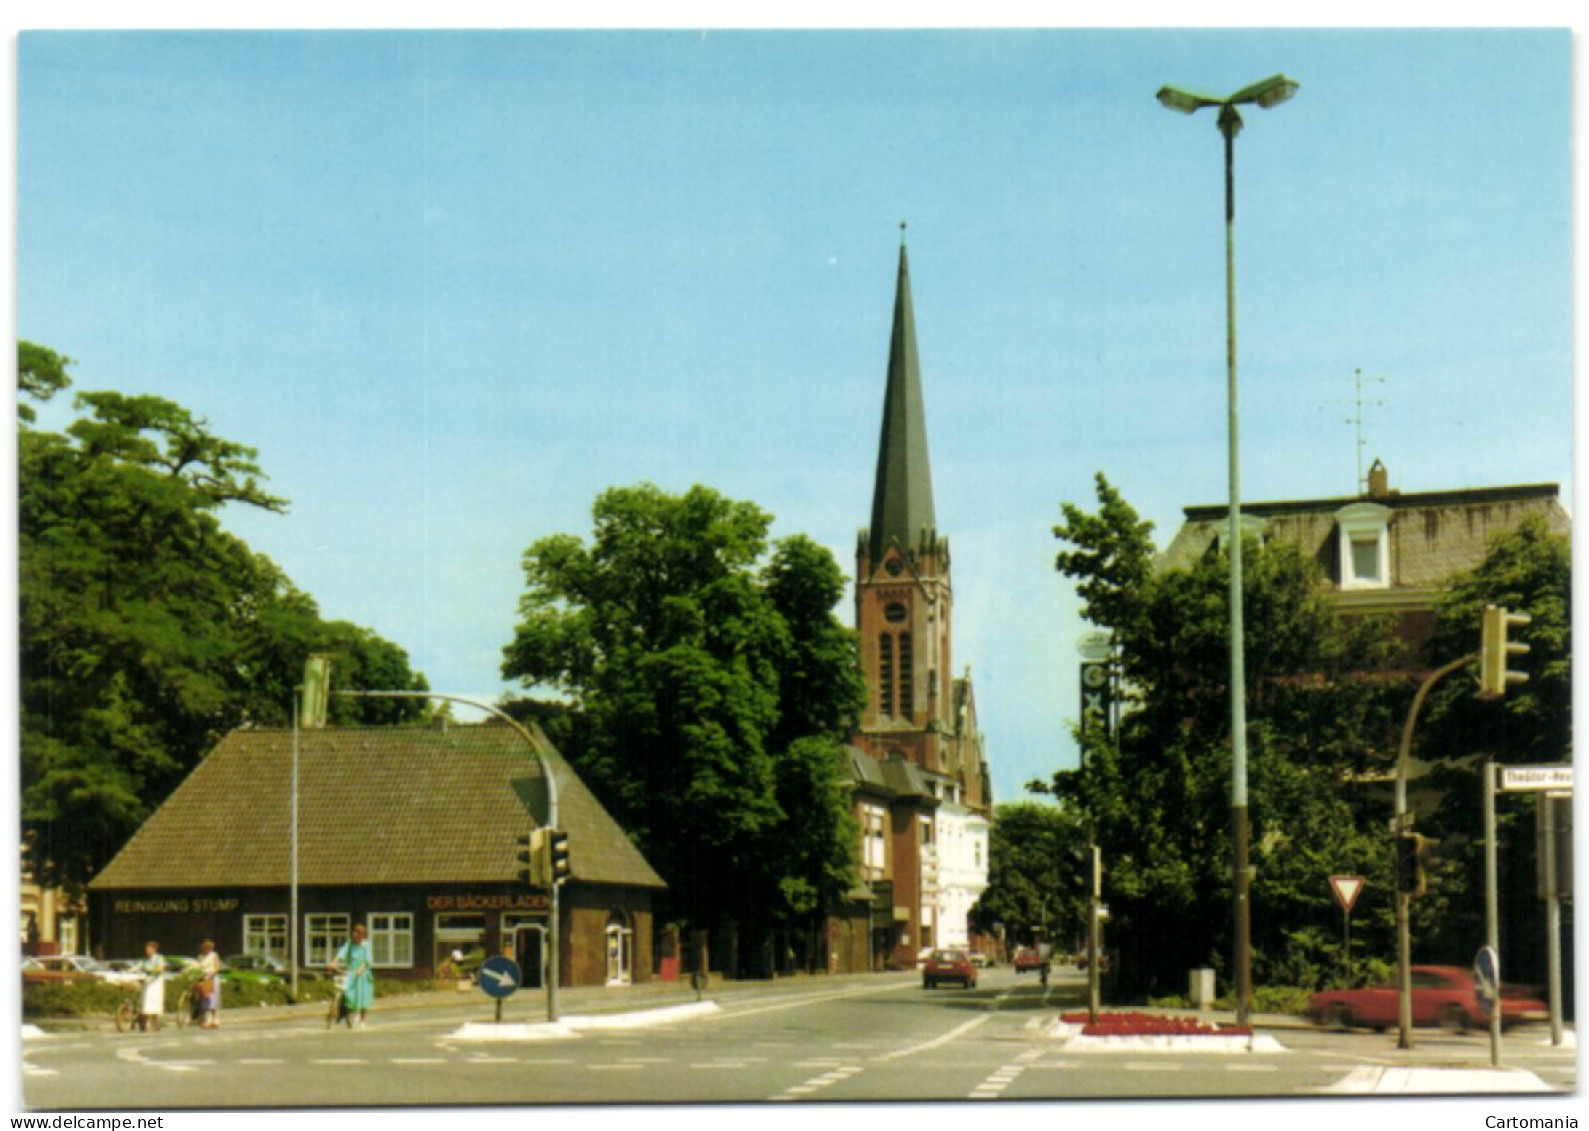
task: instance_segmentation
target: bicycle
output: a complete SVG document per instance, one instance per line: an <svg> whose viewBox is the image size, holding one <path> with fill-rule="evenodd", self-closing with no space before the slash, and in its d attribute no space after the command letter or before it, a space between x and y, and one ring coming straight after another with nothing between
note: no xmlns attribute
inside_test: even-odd
<svg viewBox="0 0 1589 1131"><path fill-rule="evenodd" d="M340 1021L346 1021L351 1029L352 1024L351 1017L346 1007L345 991L347 982L346 974L336 973L332 979L332 988L328 1003L325 1026L328 1030Z"/></svg>
<svg viewBox="0 0 1589 1131"><path fill-rule="evenodd" d="M114 1015L115 1026L119 1032L125 1033L140 1027L142 994L149 981L146 979L129 984L128 991L119 1002ZM201 1003L195 983L189 981L179 997L174 1019L178 1029L183 1028L196 1018Z"/></svg>

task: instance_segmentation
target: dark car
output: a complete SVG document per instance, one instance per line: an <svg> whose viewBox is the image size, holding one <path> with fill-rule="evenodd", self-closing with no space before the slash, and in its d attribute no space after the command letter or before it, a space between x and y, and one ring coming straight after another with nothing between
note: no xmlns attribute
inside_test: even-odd
<svg viewBox="0 0 1589 1131"><path fill-rule="evenodd" d="M1413 966L1410 971L1411 995L1411 1019L1413 1026L1439 1026L1456 1031L1487 1026L1488 1020L1475 992L1472 974L1460 966ZM1362 1027L1383 1031L1399 1024L1399 992L1395 983L1364 988L1323 991L1312 996L1306 1013L1315 1024L1343 1029ZM1502 986L1500 1007L1503 1027L1548 1018L1548 1007L1526 987Z"/></svg>
<svg viewBox="0 0 1589 1131"><path fill-rule="evenodd" d="M965 951L954 949L936 949L929 954L923 965L923 988L931 989L945 982L957 983L966 988L975 988L977 981L977 970Z"/></svg>
<svg viewBox="0 0 1589 1131"><path fill-rule="evenodd" d="M1026 947L1018 949L1015 954L1013 963L1016 973L1040 969L1044 960L1037 948Z"/></svg>

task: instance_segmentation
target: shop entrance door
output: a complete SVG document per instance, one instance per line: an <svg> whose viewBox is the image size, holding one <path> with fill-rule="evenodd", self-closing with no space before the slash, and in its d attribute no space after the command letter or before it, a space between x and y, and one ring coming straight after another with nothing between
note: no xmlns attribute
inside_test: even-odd
<svg viewBox="0 0 1589 1131"><path fill-rule="evenodd" d="M545 926L542 920L510 915L505 915L503 923L504 949L521 968L521 988L538 988L544 985L545 953Z"/></svg>
<svg viewBox="0 0 1589 1131"><path fill-rule="evenodd" d="M614 912L606 928L606 981L608 985L627 985L632 983L633 944L633 932L621 912Z"/></svg>

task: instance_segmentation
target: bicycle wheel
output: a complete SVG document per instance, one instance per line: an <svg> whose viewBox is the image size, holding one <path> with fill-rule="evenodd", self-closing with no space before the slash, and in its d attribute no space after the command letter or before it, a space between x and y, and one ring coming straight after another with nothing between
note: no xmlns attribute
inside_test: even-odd
<svg viewBox="0 0 1589 1131"><path fill-rule="evenodd" d="M178 1028L186 1027L193 1018L195 1011L194 992L191 988L181 994L177 1006L176 1021Z"/></svg>
<svg viewBox="0 0 1589 1131"><path fill-rule="evenodd" d="M137 1008L131 998L122 1000L115 1012L115 1024L118 1031L123 1033L127 1032L134 1026L137 1016Z"/></svg>

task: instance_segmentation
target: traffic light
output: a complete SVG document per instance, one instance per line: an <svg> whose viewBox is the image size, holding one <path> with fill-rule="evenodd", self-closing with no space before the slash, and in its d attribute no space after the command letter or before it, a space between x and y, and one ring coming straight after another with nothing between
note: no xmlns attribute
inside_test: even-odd
<svg viewBox="0 0 1589 1131"><path fill-rule="evenodd" d="M1415 833L1404 833L1396 837L1396 879L1398 892L1418 898L1426 894L1428 885L1428 870L1432 865L1433 850L1439 842Z"/></svg>
<svg viewBox="0 0 1589 1131"><path fill-rule="evenodd" d="M1480 676L1479 697L1485 699L1503 698L1508 685L1524 683L1529 678L1525 673L1508 670L1507 663L1508 657L1527 653L1531 649L1525 644L1508 641L1508 631L1531 623L1531 617L1496 605L1485 605L1481 627Z"/></svg>
<svg viewBox="0 0 1589 1131"><path fill-rule="evenodd" d="M518 871L517 875L520 882L530 886L535 886L537 882L536 875L536 851L534 841L534 833L517 837L518 851L516 855L516 860L521 866Z"/></svg>
<svg viewBox="0 0 1589 1131"><path fill-rule="evenodd" d="M571 866L567 832L562 830L546 829L549 846L549 860L550 884L560 884L571 877Z"/></svg>

